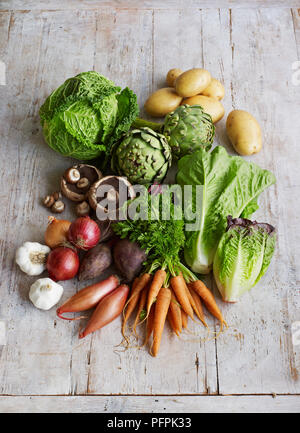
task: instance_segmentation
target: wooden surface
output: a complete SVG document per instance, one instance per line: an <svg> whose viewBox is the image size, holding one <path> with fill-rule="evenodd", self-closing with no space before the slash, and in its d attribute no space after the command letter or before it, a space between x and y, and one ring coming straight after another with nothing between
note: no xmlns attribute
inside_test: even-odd
<svg viewBox="0 0 300 433"><path fill-rule="evenodd" d="M6 323L7 341L0 350L0 411L113 411L117 412L202 411L300 411L300 345L293 344L292 327L300 321L300 230L300 160L299 143L300 85L293 84L293 65L300 57L300 2L228 2L191 2L183 10L175 0L163 2L126 2L80 2L25 2L14 0L0 2L0 60L6 64L6 86L0 86L0 160L2 166L0 184L1 209L0 246L0 320ZM67 78L80 72L94 69L123 86L127 85L136 92L141 108L148 94L164 84L164 76L171 67L186 69L197 66L206 68L224 83L226 90L224 105L227 113L233 108L247 109L258 119L263 129L264 150L249 159L274 172L278 182L261 195L256 219L276 225L278 233L278 244L271 266L262 281L236 305L223 305L215 289L218 302L231 328L216 341L203 342L191 334L179 341L166 330L159 358L154 359L144 350L131 349L123 353L116 347L121 341L119 320L83 340L78 340L78 330L82 323L70 323L56 319L55 308L47 312L36 310L28 300L28 290L35 278L23 275L14 263L15 249L25 241L42 241L48 213L41 205L42 197L58 188L60 174L73 162L53 152L43 141L38 114L39 107L47 95ZM217 125L215 144L222 144L233 154L225 133L226 116ZM64 284L63 301L83 286L75 280ZM74 217L69 203L64 217ZM192 332L204 335L199 326L191 327Z"/></svg>

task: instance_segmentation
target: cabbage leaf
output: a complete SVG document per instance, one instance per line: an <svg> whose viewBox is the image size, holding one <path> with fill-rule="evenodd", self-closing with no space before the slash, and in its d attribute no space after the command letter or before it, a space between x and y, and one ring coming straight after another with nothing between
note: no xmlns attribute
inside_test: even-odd
<svg viewBox="0 0 300 433"><path fill-rule="evenodd" d="M82 160L90 160L109 153L112 143L118 139L123 132L127 132L139 113L135 92L127 88L123 90L105 77L94 71L88 71L68 79L48 97L40 109L40 116L45 140L51 148L63 155Z"/></svg>

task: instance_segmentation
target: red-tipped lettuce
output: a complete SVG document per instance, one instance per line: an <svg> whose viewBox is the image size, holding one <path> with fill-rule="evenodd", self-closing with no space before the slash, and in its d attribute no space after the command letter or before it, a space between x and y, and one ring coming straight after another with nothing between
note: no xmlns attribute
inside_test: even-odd
<svg viewBox="0 0 300 433"><path fill-rule="evenodd" d="M243 293L254 287L267 270L274 252L276 240L275 228L269 224L261 223L242 218L238 218L234 219L228 215L228 224L227 229L221 238L214 258L213 269L214 276L219 290L224 301L231 302L236 302Z"/></svg>

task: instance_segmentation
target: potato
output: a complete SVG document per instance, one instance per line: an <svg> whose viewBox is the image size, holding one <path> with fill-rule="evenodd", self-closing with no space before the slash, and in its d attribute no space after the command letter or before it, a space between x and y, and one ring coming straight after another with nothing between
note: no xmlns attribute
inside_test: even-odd
<svg viewBox="0 0 300 433"><path fill-rule="evenodd" d="M174 69L169 70L166 77L166 82L169 87L174 87L175 81L179 75L180 75L184 72L182 70L177 68L172 68Z"/></svg>
<svg viewBox="0 0 300 433"><path fill-rule="evenodd" d="M210 114L212 118L213 123L215 123L219 121L224 115L225 111L223 106L219 100L202 95L197 95L183 100L181 105L185 104L192 105L201 105L206 113Z"/></svg>
<svg viewBox="0 0 300 433"><path fill-rule="evenodd" d="M225 91L223 84L218 80L214 78L213 77L210 83L207 88L202 91L201 94L206 96L214 98L218 100L224 99Z"/></svg>
<svg viewBox="0 0 300 433"><path fill-rule="evenodd" d="M166 88L162 88L156 91L149 96L145 103L144 108L147 113L154 117L163 117L177 108L180 104L183 98L177 94L173 88L168 87Z"/></svg>
<svg viewBox="0 0 300 433"><path fill-rule="evenodd" d="M189 97L194 96L201 93L205 89L207 88L211 81L211 74L207 70L199 68L195 68L184 72L176 79L175 84L175 89L177 94L183 97Z"/></svg>
<svg viewBox="0 0 300 433"><path fill-rule="evenodd" d="M255 118L251 114L246 111L242 110L234 110L229 113L227 118L226 125L226 130L230 141L237 153L241 155L249 155L257 153L261 150L262 146L262 142L261 129L259 124Z"/></svg>

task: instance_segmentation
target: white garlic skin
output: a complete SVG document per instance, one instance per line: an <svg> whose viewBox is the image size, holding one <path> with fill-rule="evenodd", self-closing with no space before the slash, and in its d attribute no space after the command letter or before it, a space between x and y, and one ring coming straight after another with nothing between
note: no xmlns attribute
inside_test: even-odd
<svg viewBox="0 0 300 433"><path fill-rule="evenodd" d="M48 246L40 244L37 242L25 242L22 246L17 249L15 261L19 266L22 271L31 276L40 275L46 268L46 257L51 250ZM40 256L40 260L38 260L39 254Z"/></svg>
<svg viewBox="0 0 300 433"><path fill-rule="evenodd" d="M29 293L29 297L31 301L35 307L44 310L48 310L58 303L63 293L63 287L55 282L49 278L41 278L36 281L31 285Z"/></svg>

